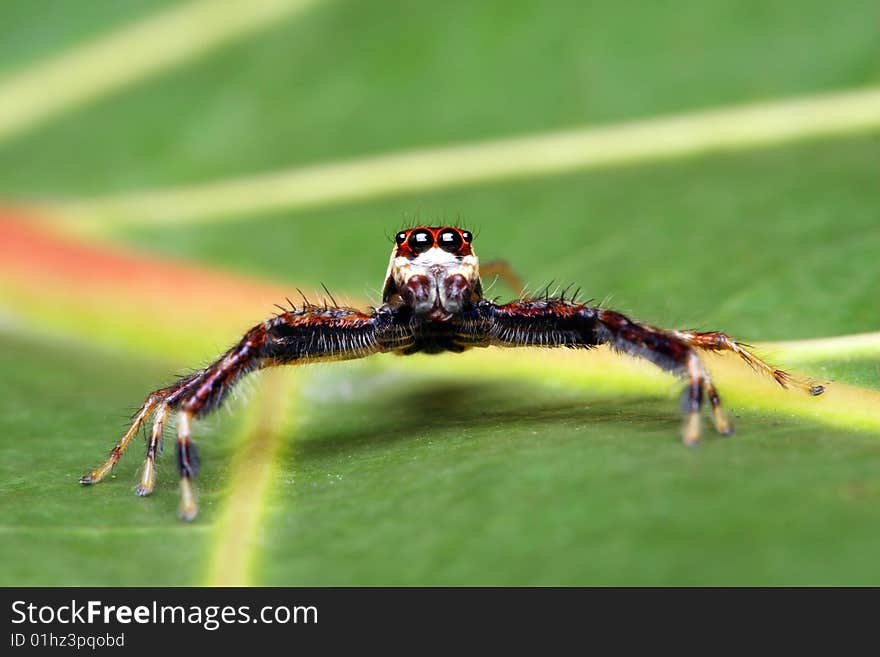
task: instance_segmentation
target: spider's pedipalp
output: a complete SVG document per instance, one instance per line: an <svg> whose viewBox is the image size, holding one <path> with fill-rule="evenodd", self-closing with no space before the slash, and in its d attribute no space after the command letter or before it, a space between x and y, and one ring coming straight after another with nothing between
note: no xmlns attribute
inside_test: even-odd
<svg viewBox="0 0 880 657"><path fill-rule="evenodd" d="M489 277L494 277L502 281L515 293L520 292L524 290L525 285L521 278L506 260L493 260L480 264L480 274L482 279L485 280Z"/></svg>

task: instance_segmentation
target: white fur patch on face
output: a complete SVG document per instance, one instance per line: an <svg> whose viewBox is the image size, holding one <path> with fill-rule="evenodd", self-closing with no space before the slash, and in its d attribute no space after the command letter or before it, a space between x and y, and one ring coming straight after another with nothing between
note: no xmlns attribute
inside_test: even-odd
<svg viewBox="0 0 880 657"><path fill-rule="evenodd" d="M478 258L474 254L460 257L434 246L411 260L406 257L392 257L391 272L398 287L404 285L411 276L418 274L426 276L439 282L452 275L461 274L470 282L475 282L479 274Z"/></svg>

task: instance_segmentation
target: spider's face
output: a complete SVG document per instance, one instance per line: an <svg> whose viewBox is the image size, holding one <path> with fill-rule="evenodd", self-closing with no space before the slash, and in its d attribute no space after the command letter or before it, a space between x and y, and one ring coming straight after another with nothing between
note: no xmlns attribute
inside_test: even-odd
<svg viewBox="0 0 880 657"><path fill-rule="evenodd" d="M469 231L453 227L417 227L397 233L386 280L384 300L388 301L395 293L399 294L403 302L413 309L414 313L434 321L448 321L480 296L479 264L471 245L473 237Z"/></svg>

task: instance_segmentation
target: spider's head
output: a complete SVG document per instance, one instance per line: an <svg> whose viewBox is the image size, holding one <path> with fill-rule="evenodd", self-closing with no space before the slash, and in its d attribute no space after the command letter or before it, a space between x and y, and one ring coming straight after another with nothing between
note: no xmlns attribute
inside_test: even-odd
<svg viewBox="0 0 880 657"><path fill-rule="evenodd" d="M429 227L421 226L397 232L386 279L382 301L389 302L397 295L399 302L411 308L415 314L433 321L448 321L482 296L479 274L479 264L471 244L473 237L469 231L454 227Z"/></svg>

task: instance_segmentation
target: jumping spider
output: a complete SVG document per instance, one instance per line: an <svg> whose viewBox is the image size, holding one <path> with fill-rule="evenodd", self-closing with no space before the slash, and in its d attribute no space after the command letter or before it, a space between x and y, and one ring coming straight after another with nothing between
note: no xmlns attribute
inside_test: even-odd
<svg viewBox="0 0 880 657"><path fill-rule="evenodd" d="M647 359L659 367L688 381L683 400L685 415L683 442L695 446L700 436L700 410L705 393L711 404L715 428L724 436L734 431L723 411L718 393L698 355L698 350L734 352L756 370L772 377L784 388L793 385L815 396L825 388L796 380L783 371L769 365L723 333L665 330L634 321L613 310L576 302L576 297L543 295L499 305L483 296L478 260L472 248L472 233L462 228L421 226L401 231L396 236L384 284L382 305L366 313L347 307L305 302L251 328L241 340L209 366L149 395L106 462L79 480L83 484L96 484L112 470L143 423L155 413L137 495L148 496L155 486L155 459L162 442L164 424L171 410L177 412L176 458L181 480L181 518L191 521L197 512L192 483L200 462L190 431L191 421L217 408L237 381L251 370L309 361L354 359L385 351L399 354L461 352L474 347L562 347L587 349L606 343L616 350Z"/></svg>

